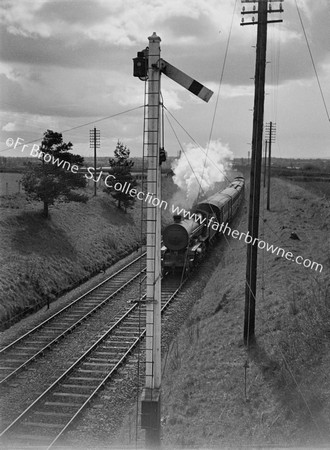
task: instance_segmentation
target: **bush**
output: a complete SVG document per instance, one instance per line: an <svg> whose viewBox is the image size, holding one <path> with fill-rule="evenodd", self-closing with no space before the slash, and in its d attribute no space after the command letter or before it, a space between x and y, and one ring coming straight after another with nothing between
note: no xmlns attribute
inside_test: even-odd
<svg viewBox="0 0 330 450"><path fill-rule="evenodd" d="M302 166L302 170L307 171L312 171L316 172L315 171L319 172L321 169L317 166L313 164L309 163L306 164Z"/></svg>

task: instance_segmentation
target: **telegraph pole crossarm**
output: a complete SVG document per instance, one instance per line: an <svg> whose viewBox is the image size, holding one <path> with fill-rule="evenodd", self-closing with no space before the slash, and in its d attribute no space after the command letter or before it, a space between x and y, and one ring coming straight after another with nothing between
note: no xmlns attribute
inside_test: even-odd
<svg viewBox="0 0 330 450"><path fill-rule="evenodd" d="M266 2L268 1L269 5L268 9L265 11L268 13L281 13L284 11L282 5L282 1L285 1L283 0L241 0L241 3L253 3L265 1ZM250 15L258 14L258 11L254 5L252 10L246 10L244 5L242 8L241 14L244 15ZM259 18L256 22L253 16L252 21L246 23L244 18L243 17L240 24L241 26L250 25L257 25ZM267 23L278 23L283 22L283 19L279 19L269 20L267 18ZM271 5L272 2L281 2L279 8L277 9L273 9Z"/></svg>

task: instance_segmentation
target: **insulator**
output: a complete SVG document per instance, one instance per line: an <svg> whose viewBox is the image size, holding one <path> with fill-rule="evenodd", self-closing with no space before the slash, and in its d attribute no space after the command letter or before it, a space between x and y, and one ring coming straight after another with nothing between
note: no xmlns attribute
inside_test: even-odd
<svg viewBox="0 0 330 450"><path fill-rule="evenodd" d="M243 12L245 12L245 6L243 6L242 9Z"/></svg>
<svg viewBox="0 0 330 450"><path fill-rule="evenodd" d="M253 15L252 20L253 23L255 21L255 17Z"/></svg>
<svg viewBox="0 0 330 450"><path fill-rule="evenodd" d="M242 18L241 21L241 23L244 23L244 18Z"/></svg>
<svg viewBox="0 0 330 450"><path fill-rule="evenodd" d="M253 11L256 11L256 7L257 6L253 5Z"/></svg>
<svg viewBox="0 0 330 450"><path fill-rule="evenodd" d="M270 2L269 7L269 11L272 11L272 7Z"/></svg>
<svg viewBox="0 0 330 450"><path fill-rule="evenodd" d="M279 6L280 11L283 11L282 4L281 2Z"/></svg>

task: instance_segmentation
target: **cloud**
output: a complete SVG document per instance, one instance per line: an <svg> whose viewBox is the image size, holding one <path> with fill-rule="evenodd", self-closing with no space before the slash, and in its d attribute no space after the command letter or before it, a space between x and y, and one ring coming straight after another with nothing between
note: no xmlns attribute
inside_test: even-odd
<svg viewBox="0 0 330 450"><path fill-rule="evenodd" d="M2 131L13 132L13 131L17 131L16 126L16 124L12 122L8 122L5 126L2 127Z"/></svg>
<svg viewBox="0 0 330 450"><path fill-rule="evenodd" d="M105 70L114 65L119 66L127 61L131 62L127 57L119 48L103 44L83 38L79 40L76 35L77 43L70 37L63 40L63 36L51 37L37 37L17 35L11 33L2 25L0 29L1 33L1 41L0 52L1 60L12 64L19 63L31 65L83 68L92 68ZM132 58L135 54L132 50Z"/></svg>
<svg viewBox="0 0 330 450"><path fill-rule="evenodd" d="M61 130L143 104L143 83L132 76L132 58L148 45L148 38L155 30L161 37L162 57L215 92L210 102L205 104L171 80L162 77L162 90L166 106L176 113L197 140L205 141L209 132L221 75L223 71L219 101L214 129L215 137L230 142L232 149L245 155L251 135L255 63L256 26L240 27L242 4L238 2L234 13L235 0L140 0L83 0L79 1L63 0L4 0L0 9L0 28L2 33L0 51L0 86L2 114L0 123L4 133L21 129L28 135L39 128L42 136L49 123ZM295 119L294 106L298 97L304 98L307 89L315 85L315 76L294 0L286 0L283 4L283 23L268 25L267 75L266 102L279 100L284 106L281 110L286 118L281 124L289 136L290 122ZM330 74L329 27L327 14L328 0L297 0L320 80L324 88L327 103L330 104L328 81ZM100 125L108 143L113 136L130 139L133 146L141 148L141 111L137 111L124 120L122 116ZM309 110L316 108L324 113L317 89L313 97L308 97ZM89 131L84 129L71 134L69 138L86 146L85 137ZM176 152L179 147L172 135L170 142L171 153ZM225 54L231 22L233 26L226 61ZM300 125L306 129L299 111ZM287 92L285 97L275 93ZM297 89L286 89L289 84Z"/></svg>
<svg viewBox="0 0 330 450"><path fill-rule="evenodd" d="M22 66L17 66L16 71L11 73L10 78L4 74L0 75L0 85L2 101L6 106L6 110L16 112L73 117L90 116L88 117L106 116L118 112L118 105L136 105L143 104L143 89L142 84L139 92L138 83L133 77L123 76L116 72L110 72L88 70L52 68L44 68L40 73L32 69L25 72Z"/></svg>
<svg viewBox="0 0 330 450"><path fill-rule="evenodd" d="M124 2L118 0L104 1L82 0L75 2L60 0L55 2L45 0L32 3L30 0L21 0L20 2L8 1L6 7L2 9L1 19L11 33L23 36L39 36L44 38L61 35L67 37L71 34L75 36L80 35L99 41L110 42L116 45L124 45L131 46L146 40L146 23L149 29L148 33L151 34L153 26L169 19L179 17L195 20L200 18L202 14L210 16L216 4L215 0L193 0L186 2L175 0L169 0L165 2L157 0L146 0L139 2L128 0Z"/></svg>
<svg viewBox="0 0 330 450"><path fill-rule="evenodd" d="M19 135L24 132L24 133L28 132L30 137L36 133L40 137L47 128L52 129L57 129L59 125L59 119L55 117L35 114L27 114L15 113L13 114L4 114L1 123L2 127L1 130L10 133L15 132Z"/></svg>
<svg viewBox="0 0 330 450"><path fill-rule="evenodd" d="M69 27L77 25L81 25L87 27L96 26L103 23L108 17L110 13L109 8L108 9L104 3L104 7L101 3L88 0L79 0L79 5L77 8L77 2L64 0L56 0L56 2L53 1L49 2L44 2L40 8L36 12L36 19L51 24L55 33L58 26L62 26L65 25Z"/></svg>
<svg viewBox="0 0 330 450"><path fill-rule="evenodd" d="M8 1L1 18L4 29L2 39L2 60L32 64L88 68L93 67L105 70L112 68L114 64L124 70L130 66L125 63L129 54L134 58L135 52L147 46L147 37L155 30L162 38L162 48L165 59L169 56L177 65L205 81L206 80L217 81L217 76L220 72L228 36L230 24L233 18L233 30L228 52L226 76L226 82L233 84L247 84L254 73L253 61L254 57L251 47L256 42L256 27L240 27L240 3L232 19L234 2L222 0L192 0L188 2L181 0L154 1L146 0L138 2L131 0L124 2L118 0L106 1L87 0L78 2L64 1L37 1L21 0L20 2ZM283 82L286 76L290 79L295 75L302 78L311 76L310 65L299 64L307 50L295 6L294 0L289 0L284 4L283 23L269 26L269 38L275 40L279 39L285 48L281 47L281 58L286 59L284 66L288 68L283 74ZM310 36L316 61L320 64L330 56L327 46L328 24L324 11L327 6L324 1L299 0L307 31ZM293 54L298 55L293 64L286 64ZM270 40L268 48L274 45ZM192 47L195 51L192 59ZM273 28L277 31L272 35Z"/></svg>

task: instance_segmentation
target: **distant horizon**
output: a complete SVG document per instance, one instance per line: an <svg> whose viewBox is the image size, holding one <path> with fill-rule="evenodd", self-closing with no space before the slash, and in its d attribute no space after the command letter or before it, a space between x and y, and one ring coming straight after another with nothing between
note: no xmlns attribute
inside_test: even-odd
<svg viewBox="0 0 330 450"><path fill-rule="evenodd" d="M328 157L314 158L316 157L281 157L275 156L271 158L273 159L271 160L297 160L297 161L301 160L324 161L324 160L328 161L329 160L330 162L330 156ZM20 155L18 156L4 156L0 155L0 161L3 159L19 159L23 158L26 159L35 160L35 158L31 156ZM251 158L245 157L234 157L233 161L238 160L248 160ZM108 156L97 156L97 159L112 158L113 158L113 155L109 154ZM90 155L79 155L81 156L85 159L89 158L94 159L94 155L92 154ZM142 159L142 156L131 156L130 159ZM178 157L176 156L168 155L168 158L174 159L178 159Z"/></svg>

